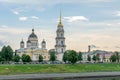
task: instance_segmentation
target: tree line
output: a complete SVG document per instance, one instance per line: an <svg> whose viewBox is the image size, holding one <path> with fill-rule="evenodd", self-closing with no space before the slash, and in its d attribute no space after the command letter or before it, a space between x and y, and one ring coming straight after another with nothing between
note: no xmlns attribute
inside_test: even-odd
<svg viewBox="0 0 120 80"><path fill-rule="evenodd" d="M1 49L0 54L0 62L10 62L8 61L18 62L22 61L23 62L31 62L32 60L30 56L25 54L23 54L20 58L20 56L16 54L16 51L15 53L9 45L7 46L5 46ZM80 61L80 63L83 59L82 54L84 53L80 52L76 52L75 50L68 50L64 52L63 59L62 59L65 63L69 63L74 64L78 61ZM120 58L119 52L115 52L115 54L114 54L110 57L110 61L113 62L119 62ZM90 62L93 60L94 62L98 61L99 62L100 61L100 57L98 53L97 55L93 55L92 59L90 55L87 56L87 61ZM58 54L54 51L53 51L48 54L50 54L49 61L53 62L56 61L57 57L56 54ZM38 62L43 62L44 60L43 61L43 57L44 56L40 55L39 56Z"/></svg>
<svg viewBox="0 0 120 80"><path fill-rule="evenodd" d="M69 50L65 51L63 56L63 60L65 63L69 63L74 64L79 61L79 62L83 61L83 58L82 54L84 53L80 52L77 52L73 50ZM119 52L116 51L113 55L109 58L110 62L119 62L120 61L120 57ZM89 62L93 61L96 62L100 62L100 55L98 54L92 56L94 57L91 57L88 53L87 58L88 63ZM56 55L54 54L53 53L51 57L52 57L51 59L52 59L52 62L53 61L57 60L56 59ZM103 57L103 60L105 60L105 57ZM55 58L53 59L52 58Z"/></svg>

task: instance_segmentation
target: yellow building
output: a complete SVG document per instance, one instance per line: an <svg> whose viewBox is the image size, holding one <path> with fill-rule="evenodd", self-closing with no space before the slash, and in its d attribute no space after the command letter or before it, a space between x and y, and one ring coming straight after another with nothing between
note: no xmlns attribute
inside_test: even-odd
<svg viewBox="0 0 120 80"><path fill-rule="evenodd" d="M20 42L20 49L16 50L18 55L21 56L24 54L29 55L31 57L32 61L38 61L39 59L39 55L42 55L44 60L47 61L49 60L49 56L48 51L46 48L46 43L44 39L41 43L41 48L39 48L38 38L36 34L34 33L34 29L32 29L32 33L30 34L26 43L28 44L26 44L26 48L25 49L25 44L23 40Z"/></svg>

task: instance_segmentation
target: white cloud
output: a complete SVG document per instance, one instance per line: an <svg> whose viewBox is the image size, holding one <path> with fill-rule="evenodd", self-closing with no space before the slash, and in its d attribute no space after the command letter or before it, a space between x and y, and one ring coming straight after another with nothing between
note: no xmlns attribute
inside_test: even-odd
<svg viewBox="0 0 120 80"><path fill-rule="evenodd" d="M39 19L39 17L35 16L31 16L32 19Z"/></svg>
<svg viewBox="0 0 120 80"><path fill-rule="evenodd" d="M114 14L117 16L120 16L120 11L118 11Z"/></svg>
<svg viewBox="0 0 120 80"><path fill-rule="evenodd" d="M1 25L0 28L7 28L9 26L5 25Z"/></svg>
<svg viewBox="0 0 120 80"><path fill-rule="evenodd" d="M20 19L18 20L23 21L27 21L28 19L30 20L34 19L32 20L38 20L40 18L36 16L25 17L27 16L23 16L18 18Z"/></svg>
<svg viewBox="0 0 120 80"><path fill-rule="evenodd" d="M65 17L63 18L69 22L82 21L87 21L89 20L85 17L83 16L68 16L70 17Z"/></svg>
<svg viewBox="0 0 120 80"><path fill-rule="evenodd" d="M25 21L28 20L28 17L22 16L24 17L19 17L20 22L21 21Z"/></svg>
<svg viewBox="0 0 120 80"><path fill-rule="evenodd" d="M98 46L94 45L90 45L92 49L93 48L101 48Z"/></svg>
<svg viewBox="0 0 120 80"><path fill-rule="evenodd" d="M84 2L91 3L104 2L111 2L115 0L54 0L56 1L52 0L47 0L47 2L43 0L28 0L30 1L26 0L22 1L24 0L0 0L0 2L9 3L22 4L40 4L40 3L44 4L48 4L49 2L49 4L54 3L80 3Z"/></svg>
<svg viewBox="0 0 120 80"><path fill-rule="evenodd" d="M14 10L12 10L13 14L18 15L20 13L18 11Z"/></svg>

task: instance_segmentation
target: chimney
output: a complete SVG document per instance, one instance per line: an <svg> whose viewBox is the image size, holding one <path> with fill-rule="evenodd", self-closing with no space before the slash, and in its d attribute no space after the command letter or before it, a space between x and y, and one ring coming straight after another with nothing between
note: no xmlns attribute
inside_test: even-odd
<svg viewBox="0 0 120 80"><path fill-rule="evenodd" d="M91 50L91 46L89 44L88 46L88 52L92 51Z"/></svg>

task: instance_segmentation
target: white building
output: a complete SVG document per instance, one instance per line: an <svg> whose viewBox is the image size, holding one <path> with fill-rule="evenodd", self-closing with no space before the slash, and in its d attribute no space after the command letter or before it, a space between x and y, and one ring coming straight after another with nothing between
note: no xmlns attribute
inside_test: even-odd
<svg viewBox="0 0 120 80"><path fill-rule="evenodd" d="M62 61L62 59L63 55L66 50L65 39L64 34L64 30L63 25L61 19L62 21L61 16L61 12L60 15L60 19L59 23L57 27L56 36L56 41L55 50L57 53L57 60Z"/></svg>
<svg viewBox="0 0 120 80"><path fill-rule="evenodd" d="M39 55L42 55L44 60L47 60L45 61L49 60L48 57L49 59L48 50L46 48L46 43L44 39L41 43L41 48L39 48L39 44L37 35L34 33L34 29L32 29L32 33L30 34L26 43L27 43L25 48L25 42L22 40L20 43L20 49L16 50L18 55L21 56L24 54L29 55L31 57L32 61L38 61L39 57Z"/></svg>

